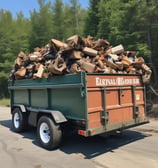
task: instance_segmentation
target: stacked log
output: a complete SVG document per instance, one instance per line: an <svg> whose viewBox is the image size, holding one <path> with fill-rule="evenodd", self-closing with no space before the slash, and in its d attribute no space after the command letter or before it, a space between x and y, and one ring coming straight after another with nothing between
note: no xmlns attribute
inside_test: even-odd
<svg viewBox="0 0 158 168"><path fill-rule="evenodd" d="M87 38L83 38L77 35L74 35L66 40L65 42L60 41L55 39L51 39L49 44L48 44L42 48L35 48L33 53L27 54L21 51L18 55L15 61L13 70L11 71L10 78L13 80L42 78L43 77L47 78L54 75L62 75L70 73L77 73L81 71L85 71L88 73L107 73L130 74L142 74L144 83L149 82L151 75L151 70L145 63L144 59L141 57L137 57L136 51L125 51L123 45L111 46L107 40L101 39L94 41L92 37L88 36Z"/></svg>

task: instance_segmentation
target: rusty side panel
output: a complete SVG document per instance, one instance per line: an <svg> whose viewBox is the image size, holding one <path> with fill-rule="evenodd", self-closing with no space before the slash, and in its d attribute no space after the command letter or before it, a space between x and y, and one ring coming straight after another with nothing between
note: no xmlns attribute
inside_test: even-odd
<svg viewBox="0 0 158 168"><path fill-rule="evenodd" d="M127 121L132 120L138 117L145 117L144 89L142 86L141 79L140 81L140 76L121 76L109 75L105 76L101 75L87 75L87 93L88 115L88 127L89 129L97 127L106 126L106 124L113 124ZM102 118L107 116L105 114L109 115L108 116L108 121Z"/></svg>
<svg viewBox="0 0 158 168"><path fill-rule="evenodd" d="M103 111L102 100L102 95L101 90L97 88L91 89L89 87L88 92L88 128L92 128L102 126L101 121L101 116L100 112Z"/></svg>
<svg viewBox="0 0 158 168"><path fill-rule="evenodd" d="M100 117L100 111L97 112L89 113L88 112L88 117L89 121L88 126L89 128L93 128L102 126L101 120Z"/></svg>
<svg viewBox="0 0 158 168"><path fill-rule="evenodd" d="M117 90L110 89L110 91L107 91L106 98L107 102L106 103L106 109L109 115L109 124L133 119L133 110L132 93L131 88L125 86L124 88L119 88L118 86ZM117 107L116 105L113 105L112 107L111 102L113 102L114 96L118 101Z"/></svg>
<svg viewBox="0 0 158 168"><path fill-rule="evenodd" d="M126 108L122 108L112 109L108 111L109 113L109 124L111 124L115 123L129 120L133 119L133 108L131 107L124 107Z"/></svg>
<svg viewBox="0 0 158 168"><path fill-rule="evenodd" d="M106 107L107 105L110 109L110 107L114 108L115 105L117 107L119 104L119 98L118 100L119 95L118 88L114 88L112 89L107 89L106 92Z"/></svg>
<svg viewBox="0 0 158 168"><path fill-rule="evenodd" d="M125 106L129 105L129 106L133 105L132 98L132 93L131 88L123 88L125 89L121 89L120 92L120 105L127 105Z"/></svg>

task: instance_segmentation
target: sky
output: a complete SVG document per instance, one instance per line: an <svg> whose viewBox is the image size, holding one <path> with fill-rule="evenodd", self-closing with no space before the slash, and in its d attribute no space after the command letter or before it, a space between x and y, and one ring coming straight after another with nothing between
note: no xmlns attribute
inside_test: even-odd
<svg viewBox="0 0 158 168"><path fill-rule="evenodd" d="M38 5L38 0L0 0L0 9L8 10L12 13L13 17L16 17L16 13L20 12L21 11L22 11L25 17L28 18L29 18L30 14L30 10L31 11L34 9L38 10L39 6ZM88 8L89 0L79 0L79 4L80 3L82 7L87 8ZM68 0L63 0L64 3L68 3L70 1ZM49 0L53 2L55 1L53 0Z"/></svg>

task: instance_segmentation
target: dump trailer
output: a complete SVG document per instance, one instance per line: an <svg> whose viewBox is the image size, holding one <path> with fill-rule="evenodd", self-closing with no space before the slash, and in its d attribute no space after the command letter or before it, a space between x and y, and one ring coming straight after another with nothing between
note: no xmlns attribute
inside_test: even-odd
<svg viewBox="0 0 158 168"><path fill-rule="evenodd" d="M37 127L37 135L42 146L43 147L49 150L54 149L60 146L62 138L63 130L72 131L80 135L87 137L105 133L107 133L125 129L143 124L148 123L148 119L146 117L145 88L143 84L141 75L125 74L107 74L97 73L89 74L82 71L75 74L69 74L58 76L53 76L48 78L34 79L12 80L9 81L8 87L10 91L11 104L12 124L15 132L21 132L26 130L30 126ZM64 128L72 128L70 129L62 129Z"/></svg>

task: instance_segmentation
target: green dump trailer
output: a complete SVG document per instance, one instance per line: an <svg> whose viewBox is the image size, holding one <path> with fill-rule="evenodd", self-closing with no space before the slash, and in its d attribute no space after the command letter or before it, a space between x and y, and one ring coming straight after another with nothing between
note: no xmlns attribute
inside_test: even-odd
<svg viewBox="0 0 158 168"><path fill-rule="evenodd" d="M62 138L63 130L68 130L62 128L72 128L73 131L78 134L86 137L115 131L147 123L148 121L145 114L146 113L145 94L145 88L142 82L142 78L140 75L114 74L88 74L83 71L79 73L60 76L53 76L48 78L34 79L12 80L8 82L8 87L10 91L12 122L13 128L15 132L21 132L26 130L30 126L37 127L37 134L42 146L47 149L51 150L60 146Z"/></svg>

